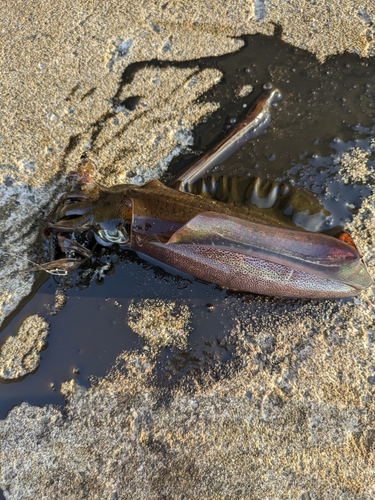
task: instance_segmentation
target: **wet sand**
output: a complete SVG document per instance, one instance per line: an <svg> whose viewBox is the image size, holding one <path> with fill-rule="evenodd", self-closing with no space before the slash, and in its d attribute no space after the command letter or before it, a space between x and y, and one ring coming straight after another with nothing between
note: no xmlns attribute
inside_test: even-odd
<svg viewBox="0 0 375 500"><path fill-rule="evenodd" d="M18 273L29 266L25 256L33 257L32 247L41 222L65 187L64 174L75 166L81 153L87 149L96 160L101 181L109 185L131 179L141 183L151 178L160 176L172 159L192 143L191 128L216 109L215 103L201 105L195 100L222 77L216 70L199 72L178 68L146 67L131 78L131 64L156 60L183 61L234 52L244 44L239 35L255 33L272 34L277 23L282 29L282 38L293 45L310 50L321 60L333 54L351 51L365 57L373 54L371 21L375 16L374 10L368 2L338 1L326 3L292 2L232 2L225 4L209 2L186 9L183 2L130 4L129 8L104 2L63 3L52 8L48 2L41 3L37 10L32 2L4 2L0 8L2 21L1 43L1 72L2 128L0 147L2 184L0 200L2 256L1 289L1 321L31 289L32 277ZM138 105L126 114L118 112L117 102L137 97Z"/></svg>
<svg viewBox="0 0 375 500"><path fill-rule="evenodd" d="M375 446L374 405L374 297L371 289L359 298L340 304L329 302L301 304L280 314L277 299L259 302L259 314L248 317L239 313L233 335L237 340L237 353L223 381L208 377L192 387L178 387L168 393L159 390L150 377L157 350L152 348L142 354L122 353L118 368L85 391L68 381L63 390L69 402L64 413L53 405L40 408L25 404L13 409L0 424L0 485L6 498L224 498L320 498L369 499L375 496L373 475ZM26 257L35 258L35 238L46 215L66 186L64 175L75 166L81 153L87 150L95 161L99 181L107 185L130 181L140 183L163 174L171 160L192 144L192 127L219 107L216 102L199 103L199 97L222 78L219 70L142 64L133 74L134 64L156 60L182 62L234 52L244 44L239 35L257 33L272 34L277 23L282 29L282 38L297 47L309 50L322 61L330 55L350 51L365 57L374 56L373 29L375 10L368 2L267 2L199 2L187 9L184 2L153 3L67 2L52 7L50 3L4 2L0 8L2 129L0 135L1 176L0 201L1 275L1 321L30 290L33 277L18 271L29 267ZM371 257L374 251L375 194L369 196L350 227L362 253ZM373 176L365 151L358 150L342 159L345 176ZM158 321L146 307L142 315Z"/></svg>

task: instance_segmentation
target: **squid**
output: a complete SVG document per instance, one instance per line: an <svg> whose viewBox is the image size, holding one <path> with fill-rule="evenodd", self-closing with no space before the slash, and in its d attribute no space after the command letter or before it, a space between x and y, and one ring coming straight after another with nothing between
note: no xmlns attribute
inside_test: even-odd
<svg viewBox="0 0 375 500"><path fill-rule="evenodd" d="M201 280L232 290L289 298L327 299L354 296L374 284L364 262L349 234L341 230L333 236L319 231L327 214L315 197L307 190L257 177L221 174L217 167L244 143L264 132L271 119L271 111L281 94L276 90L268 90L258 98L242 120L220 141L169 186L154 179L142 186L127 184L107 188L94 181L94 168L86 157L82 159L76 172L70 174L69 178L76 185L73 190L63 195L43 231L60 250L63 258L43 264L34 269L62 271L75 269L92 256L92 240L105 247L114 245L137 252L140 256L153 259Z"/></svg>

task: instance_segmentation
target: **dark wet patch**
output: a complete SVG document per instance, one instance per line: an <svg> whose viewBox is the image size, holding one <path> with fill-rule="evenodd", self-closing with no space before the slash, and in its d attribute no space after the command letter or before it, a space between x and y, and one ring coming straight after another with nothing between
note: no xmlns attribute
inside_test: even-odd
<svg viewBox="0 0 375 500"><path fill-rule="evenodd" d="M18 382L0 383L0 418L4 418L10 408L24 401L37 405L50 404L63 404L64 400L59 391L62 382L75 378L81 385L88 386L91 375L104 376L114 363L118 354L125 349L142 349L144 341L130 329L127 323L127 309L132 300L138 301L146 298L171 299L180 304L187 304L195 317L200 319L189 339L189 345L185 352L163 348L160 356L167 361L164 367L159 367L157 375L161 382L170 378L175 379L178 374L182 375L211 365L213 360L227 357L227 347L220 342L228 326L230 303L234 300L226 296L226 292L214 286L169 273L167 269L155 266L138 258L131 252L123 252L118 259L113 257L114 264L111 270L102 280L92 273L87 276L85 270L75 272L66 278L52 278L36 284L34 291L20 310L10 318L1 334L0 343L10 334L15 334L24 318L31 314L39 313L51 324L48 340L48 348L42 352L42 360L37 371ZM53 314L54 297L57 290L64 291L67 303L57 314ZM216 314L207 305L208 300L220 314ZM188 359L183 367L178 360ZM107 257L103 256L100 261L105 262ZM207 334L212 326L217 327Z"/></svg>
<svg viewBox="0 0 375 500"><path fill-rule="evenodd" d="M129 110L132 111L139 105L141 98L140 96L135 96L125 99L123 102L124 107Z"/></svg>
<svg viewBox="0 0 375 500"><path fill-rule="evenodd" d="M71 100L72 96L73 98L74 96L80 87L79 83L78 85L77 83L71 90L69 94L65 99L66 101Z"/></svg>
<svg viewBox="0 0 375 500"><path fill-rule="evenodd" d="M111 99L116 103L124 85L131 82L136 72L146 66L217 68L225 74L220 83L200 98L200 102L211 101L220 102L220 109L196 129L195 149L203 152L222 135L261 92L264 85L270 82L281 91L283 98L273 116L273 123L265 134L242 148L222 165L236 173L256 175L293 182L315 192L332 214L334 224L342 224L360 204L361 198L368 194L368 187L359 183L344 185L338 176L335 156L357 145L369 151L375 113L375 62L360 59L352 54L332 58L322 65L309 53L289 46L279 39L258 35L246 38L246 47L235 54L186 62L147 61L131 65L125 70L117 91ZM215 287L146 263L137 257L123 254L116 263L114 274L105 276L100 287L90 275L84 281L80 272L73 274L66 286L67 305L55 315L50 314L49 304L53 303L57 283L51 278L34 286L34 295L7 321L0 334L0 345L10 333L14 335L25 317L38 312L51 323L48 348L43 352L39 370L18 383L0 384L0 418L4 418L10 408L24 401L39 405L47 403L64 404L59 388L61 383L74 377L80 384L88 385L90 376L102 376L110 369L119 353L125 349L142 349L143 341L127 326L127 308L131 300L154 298L169 300L188 305L192 314L193 329L187 350L161 349L155 375L162 386L195 379L209 371L213 377L225 376L225 367L234 366L238 353L234 356L236 339L227 336L236 315L243 311L251 315L253 303L251 294L228 293ZM271 306L266 298L256 298L256 314L262 302L264 314L270 309L280 308L280 314L299 306L299 301L274 301ZM170 180L197 157L189 154L174 161L165 180ZM114 111L103 116L93 125L92 142L93 150L104 122L116 116ZM255 90L247 97L238 97L239 88L251 84ZM273 338L264 340L265 360L272 354ZM78 137L71 137L65 156L78 147ZM139 102L126 100L122 103L129 110ZM123 135L126 129L120 129L117 135Z"/></svg>
<svg viewBox="0 0 375 500"><path fill-rule="evenodd" d="M96 87L94 87L88 91L82 96L81 101L82 101L87 98L91 96L96 91Z"/></svg>

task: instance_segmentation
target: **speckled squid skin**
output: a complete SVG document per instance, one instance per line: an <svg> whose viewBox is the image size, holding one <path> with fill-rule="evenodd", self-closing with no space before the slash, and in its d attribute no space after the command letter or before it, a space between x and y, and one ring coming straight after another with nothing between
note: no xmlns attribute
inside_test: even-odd
<svg viewBox="0 0 375 500"><path fill-rule="evenodd" d="M264 183L256 177L249 185L243 185L237 177L229 179L221 178L222 184L214 176L204 179L203 175L246 140L259 134L270 121L270 109L278 95L278 91L270 91L261 95L241 122L224 138L176 180L173 189L154 179L143 186L123 185L105 188L95 183L92 166L85 158L72 178L81 188L64 196L54 212L45 232L59 237L66 257L72 249L85 257L92 252L84 246L79 247L69 235L89 230L94 232L96 240L102 245L120 244L198 278L230 289L277 296L303 298L335 298L356 295L373 284L372 280L350 236L344 233L337 238L319 233L297 229L295 222L285 217L285 208L293 208L293 190L284 184ZM307 202L301 213L312 214L312 227L325 217L324 209L315 210L315 197L302 191L294 197L301 211L301 200ZM265 210L279 201L277 214ZM77 267L81 264L78 259L68 264ZM60 264L66 268L68 259L60 259ZM266 195L262 196L262 186L266 188ZM215 190L218 200L210 196ZM52 264L47 262L45 269ZM198 188L198 194L192 194Z"/></svg>
<svg viewBox="0 0 375 500"><path fill-rule="evenodd" d="M351 246L333 237L289 228L265 225L264 221L254 222L249 214L231 209L227 205L197 198L170 189L154 181L151 187L153 194L162 189L159 204L154 213L157 217L163 212L163 226L159 225L158 218L146 216L154 210L148 204L154 197L140 196L144 187L135 189L138 194L133 199L133 218L131 247L135 250L202 280L213 283L229 289L283 297L310 298L334 298L352 296L371 285L372 281L358 251ZM189 213L186 222L182 224L182 213L185 208ZM208 207L215 208L215 212L204 212ZM189 203L192 198L200 204Z"/></svg>
<svg viewBox="0 0 375 500"><path fill-rule="evenodd" d="M298 298L330 298L349 297L357 294L361 291L348 285L298 270L258 258L248 256L234 251L213 249L206 246L181 244L164 245L147 242L137 250L186 273L190 274L199 279L216 284L222 287L234 290L281 297Z"/></svg>
<svg viewBox="0 0 375 500"><path fill-rule="evenodd" d="M155 180L140 187L128 185L118 186L108 189L97 185L88 192L71 192L66 205L65 200L56 208L48 229L59 236L77 231L92 229L96 232L117 227L119 223L129 231L129 239L125 246L200 279L229 289L283 297L310 298L336 298L356 295L373 284L372 280L355 246L328 235L276 225L266 212L253 213L249 207L233 205L183 192L167 187L159 181ZM79 260L72 264L79 265ZM77 218L70 219L75 214Z"/></svg>
<svg viewBox="0 0 375 500"><path fill-rule="evenodd" d="M51 223L52 230L57 234L91 228L95 231L117 226L119 222L128 228L130 237L126 247L148 256L204 281L211 282L229 289L283 297L310 298L336 298L356 295L371 285L372 281L357 249L353 246L332 236L276 225L266 212L253 213L249 207L237 206L201 197L167 187L159 181L155 180L140 187L128 185L118 186L109 189L97 186L76 203L79 191L69 194L74 203L58 206L55 212L56 222ZM80 214L77 220L70 219L72 213Z"/></svg>

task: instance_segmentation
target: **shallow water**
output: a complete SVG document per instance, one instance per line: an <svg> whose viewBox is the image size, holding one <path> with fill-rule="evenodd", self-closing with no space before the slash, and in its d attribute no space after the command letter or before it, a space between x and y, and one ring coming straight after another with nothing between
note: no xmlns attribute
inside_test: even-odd
<svg viewBox="0 0 375 500"><path fill-rule="evenodd" d="M375 111L375 62L348 55L332 58L322 66L308 53L291 47L275 38L258 35L246 38L246 47L237 53L218 58L198 61L201 68L216 67L224 73L222 81L200 100L220 101L221 108L196 129L196 151L203 151L222 134L223 130L261 93L262 86L270 82L281 91L283 98L273 116L272 124L264 135L245 146L224 163L234 171L292 181L316 192L332 215L327 227L345 222L369 191L364 185L344 185L335 176L334 155L357 145L369 150ZM232 357L233 345L226 337L238 311L251 309L250 294L228 293L216 287L150 264L125 252L116 262L114 274L106 277L100 286L93 280L86 286L77 286L78 273L73 275L71 286L66 289L67 303L56 315L50 315L48 304L52 303L58 283L52 278L35 286L32 298L7 322L0 333L0 344L11 334L16 333L18 327L27 315L39 313L51 324L48 346L43 352L39 370L18 382L0 383L0 418L4 418L11 407L24 401L40 405L48 403L63 404L64 400L59 391L60 383L75 377L82 385L88 385L90 376L102 376L110 369L119 353L125 349L142 349L144 342L127 326L127 309L130 302L150 298L174 300L179 304L187 304L192 312L193 331L190 335L188 349L181 351L164 347L160 353L157 373L160 384L167 385L188 374L198 374L206 370L214 370L218 361L224 364ZM174 161L166 178L170 179L197 156L187 155ZM254 86L254 92L243 98L236 97L238 89L249 84ZM123 82L127 81L143 64L136 64L125 70ZM297 307L299 301L280 301L280 308ZM172 64L176 66L197 66L197 61ZM264 304L265 314L267 307L266 298L259 298ZM354 205L349 211L347 203ZM164 66L168 63L153 63Z"/></svg>

